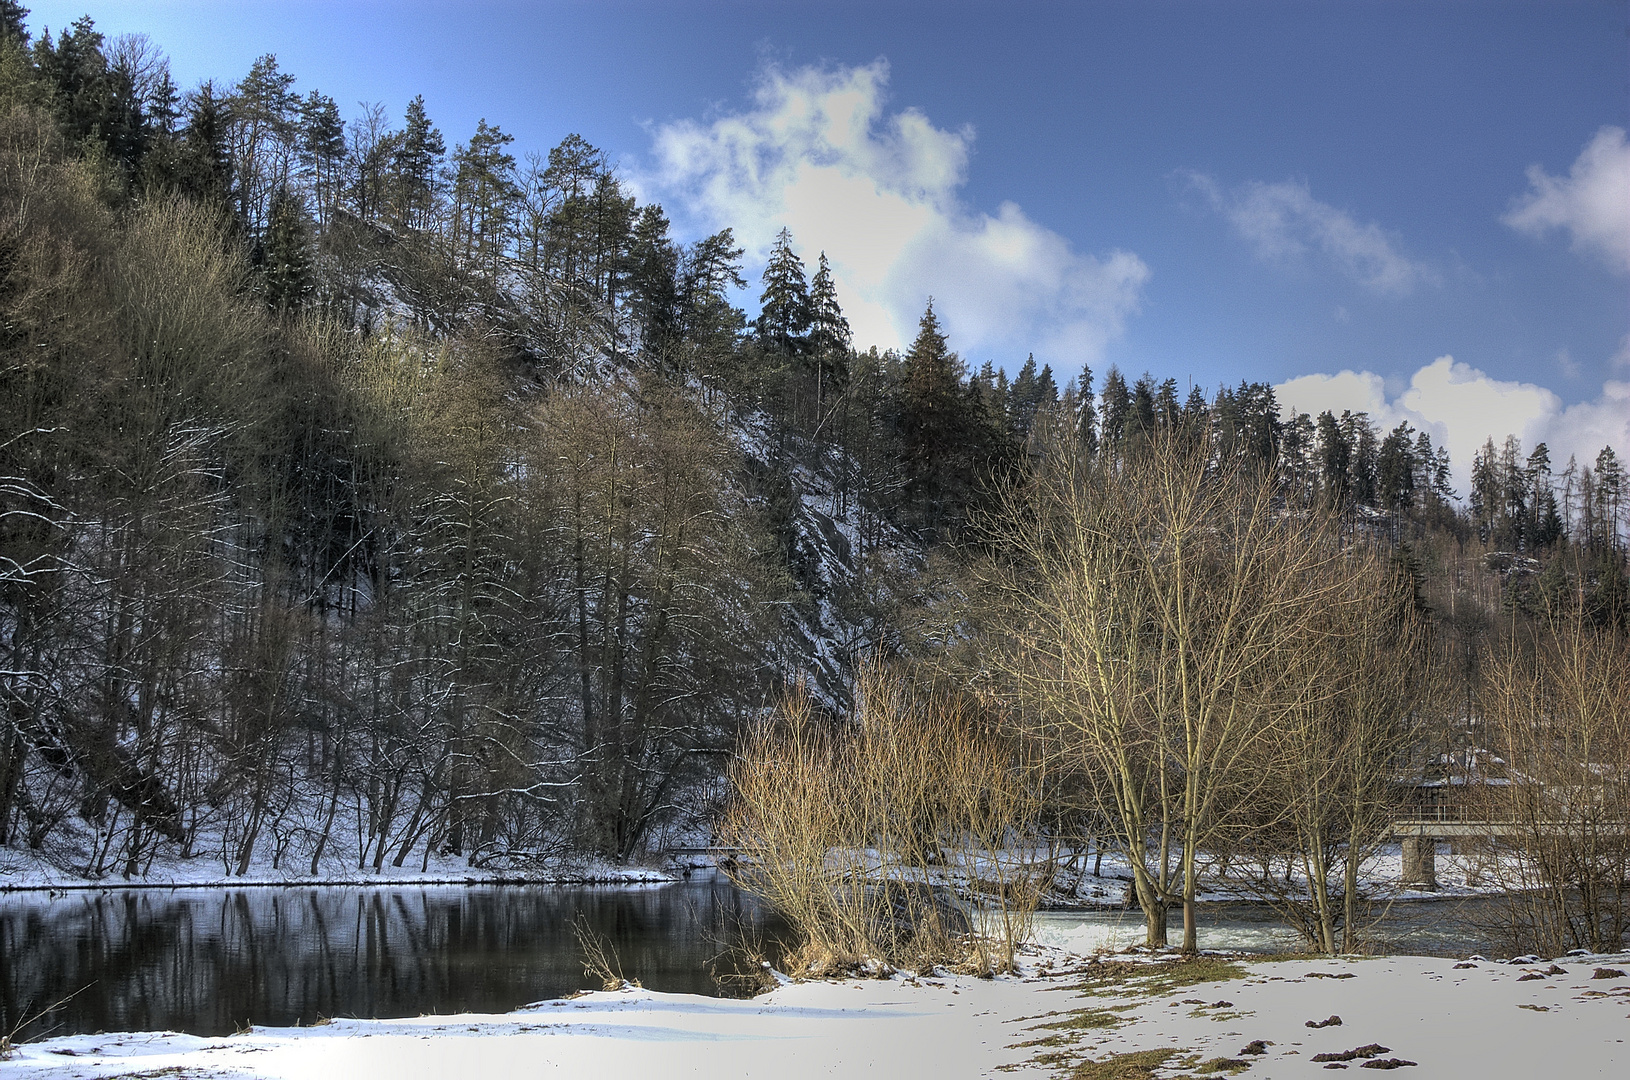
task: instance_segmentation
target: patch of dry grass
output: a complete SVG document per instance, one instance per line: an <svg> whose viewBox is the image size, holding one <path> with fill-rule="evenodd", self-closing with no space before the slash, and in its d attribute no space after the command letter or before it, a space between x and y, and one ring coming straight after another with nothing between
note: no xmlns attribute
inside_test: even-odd
<svg viewBox="0 0 1630 1080"><path fill-rule="evenodd" d="M1071 1075L1072 1080L1153 1080L1156 1070L1179 1052L1175 1049L1157 1049L1110 1055L1104 1058L1082 1062L1077 1065Z"/></svg>
<svg viewBox="0 0 1630 1080"><path fill-rule="evenodd" d="M1123 993L1132 993L1153 996L1169 993L1192 985L1246 978L1249 973L1240 963L1222 958L1201 956L1154 963L1114 961L1093 965L1084 980L1069 987L1085 994L1101 996Z"/></svg>

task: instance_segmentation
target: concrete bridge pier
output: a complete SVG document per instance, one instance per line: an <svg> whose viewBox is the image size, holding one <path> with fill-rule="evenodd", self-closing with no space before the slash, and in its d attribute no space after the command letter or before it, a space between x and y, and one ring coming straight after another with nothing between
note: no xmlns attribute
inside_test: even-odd
<svg viewBox="0 0 1630 1080"><path fill-rule="evenodd" d="M1432 889L1439 887L1435 875L1435 838L1431 836L1407 836L1402 839L1402 866L1401 883Z"/></svg>

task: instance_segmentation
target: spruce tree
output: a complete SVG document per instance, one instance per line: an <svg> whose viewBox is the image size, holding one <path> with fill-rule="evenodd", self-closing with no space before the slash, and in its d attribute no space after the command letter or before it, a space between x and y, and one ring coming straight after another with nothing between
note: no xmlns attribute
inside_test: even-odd
<svg viewBox="0 0 1630 1080"><path fill-rule="evenodd" d="M1549 547L1562 537L1562 529L1551 481L1551 470L1548 444L1540 442L1528 456L1525 469L1525 480L1527 487L1527 503L1529 516L1524 530L1534 548Z"/></svg>
<svg viewBox="0 0 1630 1080"><path fill-rule="evenodd" d="M1381 444L1377 462L1377 490L1381 507L1401 519L1414 505L1415 476L1413 428L1406 422L1402 422L1391 431Z"/></svg>
<svg viewBox="0 0 1630 1080"><path fill-rule="evenodd" d="M669 236L670 224L659 204L649 204L642 208L632 229L627 260L626 279L628 305L640 330L643 349L648 358L664 363L671 354L678 325L679 282L679 251Z"/></svg>
<svg viewBox="0 0 1630 1080"><path fill-rule="evenodd" d="M1181 419L1181 408L1177 399L1177 383L1175 378L1168 377L1160 383L1154 402L1158 425L1164 431L1174 431L1179 427Z"/></svg>
<svg viewBox="0 0 1630 1080"><path fill-rule="evenodd" d="M264 294L269 308L280 313L296 314L314 290L308 233L305 218L298 200L285 188L280 188L272 198L264 250Z"/></svg>
<svg viewBox="0 0 1630 1080"><path fill-rule="evenodd" d="M1196 437L1206 434L1210 421L1210 406L1204 390L1201 386L1195 385L1191 388L1183 407L1183 422L1187 430Z"/></svg>
<svg viewBox="0 0 1630 1080"><path fill-rule="evenodd" d="M907 476L907 493L918 523L928 538L956 537L965 522L970 505L990 494L989 479L1006 471L1010 463L1012 443L1004 430L1002 411L987 409L980 380L966 380L963 365L949 345L930 299L919 322L919 331L903 361L899 376L899 427Z"/></svg>
<svg viewBox="0 0 1630 1080"><path fill-rule="evenodd" d="M1097 413L1094 405L1093 376L1092 368L1084 365L1077 387L1077 412L1074 418L1076 436L1083 451L1089 459L1096 456L1098 446Z"/></svg>
<svg viewBox="0 0 1630 1080"><path fill-rule="evenodd" d="M1595 488L1594 493L1596 517L1600 525L1602 542L1605 547L1616 551L1619 547L1619 522L1623 511L1626 480L1625 470L1617 454L1611 446L1605 446L1599 451L1595 464Z"/></svg>
<svg viewBox="0 0 1630 1080"><path fill-rule="evenodd" d="M951 351L930 299L919 322L919 330L904 360L902 375L902 419L908 454L922 460L947 447L949 435L953 428L962 387L961 361Z"/></svg>
<svg viewBox="0 0 1630 1080"><path fill-rule="evenodd" d="M1351 494L1352 487L1351 466L1351 446L1342 428L1331 411L1326 409L1317 419L1317 435L1319 470L1324 492L1332 505L1345 506Z"/></svg>
<svg viewBox="0 0 1630 1080"><path fill-rule="evenodd" d="M811 325L811 303L803 264L793 249L790 231L784 226L777 236L768 262L761 278L764 288L760 298L761 313L754 326L764 349L788 358L797 357L807 344L805 336Z"/></svg>
<svg viewBox="0 0 1630 1080"><path fill-rule="evenodd" d="M1497 453L1491 436L1481 449L1474 454L1471 467L1470 510L1474 526L1478 529L1480 538L1487 542L1492 542L1495 519L1501 504L1502 487L1498 469Z"/></svg>
<svg viewBox="0 0 1630 1080"><path fill-rule="evenodd" d="M847 360L851 345L851 331L837 298L833 276L824 250L819 257L817 270L810 284L809 305L808 355L815 367L818 387L840 389L847 382Z"/></svg>
<svg viewBox="0 0 1630 1080"><path fill-rule="evenodd" d="M1029 436L1039 401L1037 393L1037 369L1032 352L1009 388L1006 406L1009 430L1015 439L1021 443Z"/></svg>
<svg viewBox="0 0 1630 1080"><path fill-rule="evenodd" d="M1349 450L1348 473L1351 497L1356 505L1373 507L1377 505L1376 486L1376 464L1379 448L1379 441L1376 430L1367 413L1344 410L1340 421L1344 439Z"/></svg>
<svg viewBox="0 0 1630 1080"><path fill-rule="evenodd" d="M26 45L29 36L25 24L29 9L13 0L0 0L0 41L12 40Z"/></svg>
<svg viewBox="0 0 1630 1080"><path fill-rule="evenodd" d="M180 191L196 201L225 209L230 195L233 178L233 164L227 144L227 104L212 82L206 82L189 96L186 125L182 132L174 181Z"/></svg>
<svg viewBox="0 0 1630 1080"><path fill-rule="evenodd" d="M1125 437L1131 410L1131 396L1123 377L1116 366L1112 365L1106 374L1101 397L1101 443L1106 448L1119 448Z"/></svg>
<svg viewBox="0 0 1630 1080"><path fill-rule="evenodd" d="M1156 429L1155 386L1152 375L1146 372L1135 383L1132 391L1131 408L1127 423L1128 434L1152 435Z"/></svg>

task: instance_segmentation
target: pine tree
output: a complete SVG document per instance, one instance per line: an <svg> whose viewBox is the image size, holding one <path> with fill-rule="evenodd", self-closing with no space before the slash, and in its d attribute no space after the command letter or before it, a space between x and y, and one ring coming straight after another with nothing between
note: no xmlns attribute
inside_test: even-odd
<svg viewBox="0 0 1630 1080"><path fill-rule="evenodd" d="M535 195L554 202L545 220L544 268L576 289L578 301L610 309L620 291L636 212L635 199L626 195L606 155L575 133L551 150L540 182L534 180Z"/></svg>
<svg viewBox="0 0 1630 1080"><path fill-rule="evenodd" d="M513 208L520 193L514 181L515 158L505 149L515 138L482 118L468 144L457 149L454 158L455 175L454 194L462 250L466 258L480 258L495 270L505 242Z"/></svg>
<svg viewBox="0 0 1630 1080"><path fill-rule="evenodd" d="M300 103L298 139L301 163L312 185L319 228L328 228L337 201L341 167L346 151L344 125L335 100L313 89Z"/></svg>
<svg viewBox="0 0 1630 1080"><path fill-rule="evenodd" d="M623 282L622 278L627 259L627 251L635 218L635 198L624 195L621 183L609 165L598 173L589 199L587 220L591 225L593 278L597 294L605 303L607 310L615 310Z"/></svg>
<svg viewBox="0 0 1630 1080"><path fill-rule="evenodd" d="M731 229L727 229L692 244L684 252L678 277L680 338L686 351L685 370L710 375L719 373L732 363L738 351L738 338L745 326L744 314L728 301L729 290L744 288L747 282L741 273L744 249L736 243Z"/></svg>
<svg viewBox="0 0 1630 1080"><path fill-rule="evenodd" d="M426 112L422 95L418 95L407 105L401 137L392 160L392 179L394 214L397 223L403 227L422 228L427 226L435 204L438 168L445 153L445 144L441 133L431 122Z"/></svg>
<svg viewBox="0 0 1630 1080"><path fill-rule="evenodd" d="M1529 455L1525 470L1528 493L1529 520L1525 530L1535 548L1549 547L1562 538L1564 532L1551 479L1551 470L1548 444L1540 442Z"/></svg>
<svg viewBox="0 0 1630 1080"><path fill-rule="evenodd" d="M237 213L242 226L255 241L261 241L267 224L270 200L278 189L287 185L296 141L295 118L299 100L292 90L295 77L280 70L276 56L269 54L257 58L247 75L235 87L223 117L233 169Z"/></svg>

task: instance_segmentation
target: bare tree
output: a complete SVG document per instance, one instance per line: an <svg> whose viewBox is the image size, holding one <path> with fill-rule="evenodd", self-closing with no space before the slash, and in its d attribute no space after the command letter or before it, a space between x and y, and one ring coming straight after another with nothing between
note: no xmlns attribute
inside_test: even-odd
<svg viewBox="0 0 1630 1080"><path fill-rule="evenodd" d="M1503 876L1509 929L1515 945L1554 955L1572 947L1607 952L1622 950L1630 921L1630 679L1630 641L1616 628L1593 624L1577 591L1559 599L1530 624L1516 624L1487 663L1480 703L1510 768L1506 783L1481 785L1480 802L1487 818L1506 824L1510 830L1496 845L1495 871Z"/></svg>
<svg viewBox="0 0 1630 1080"><path fill-rule="evenodd" d="M1032 482L1009 491L1002 514L992 522L994 614L989 662L1000 672L1019 714L1087 781L1131 866L1150 944L1164 944L1167 905L1183 902L1185 950L1197 949L1196 901L1200 852L1240 825L1234 809L1257 799L1267 778L1245 769L1286 720L1297 652L1316 628L1320 612L1350 596L1332 568L1344 555L1325 518L1280 506L1272 479L1214 459L1206 446L1172 434L1134 443L1119 463L1087 460L1069 440L1052 440Z"/></svg>
<svg viewBox="0 0 1630 1080"><path fill-rule="evenodd" d="M1360 539L1354 539L1344 560L1326 568L1338 576L1336 601L1326 605L1300 648L1291 655L1284 719L1249 769L1272 778L1265 795L1240 808L1243 829L1228 863L1237 882L1275 907L1323 953L1352 952L1360 945L1365 926L1359 870L1389 838L1399 801L1398 766L1444 697L1443 682L1429 652L1425 619L1413 603L1412 581L1393 558ZM1282 878L1276 868L1282 860L1287 870Z"/></svg>

